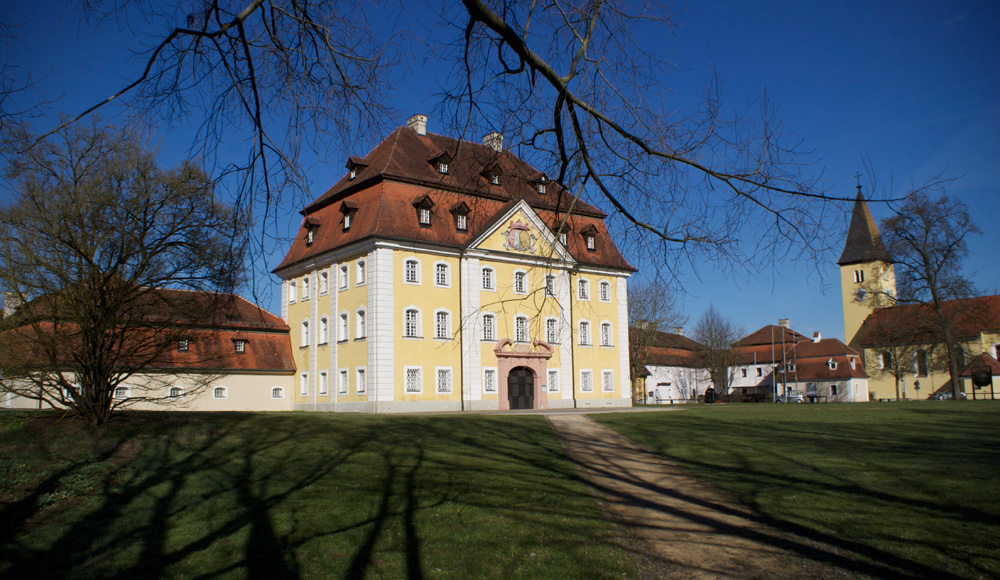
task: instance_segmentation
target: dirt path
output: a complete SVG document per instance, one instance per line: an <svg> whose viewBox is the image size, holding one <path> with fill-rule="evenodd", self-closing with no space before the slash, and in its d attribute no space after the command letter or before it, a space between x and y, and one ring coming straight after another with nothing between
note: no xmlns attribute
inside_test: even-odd
<svg viewBox="0 0 1000 580"><path fill-rule="evenodd" d="M723 495L681 469L581 414L549 414L548 420L563 441L570 455L583 471L598 495L615 517L637 541L630 547L639 554L641 571L647 578L706 578L777 579L830 578L849 576L841 569L816 560L830 554L828 549L794 538L761 524L752 512L725 499Z"/></svg>

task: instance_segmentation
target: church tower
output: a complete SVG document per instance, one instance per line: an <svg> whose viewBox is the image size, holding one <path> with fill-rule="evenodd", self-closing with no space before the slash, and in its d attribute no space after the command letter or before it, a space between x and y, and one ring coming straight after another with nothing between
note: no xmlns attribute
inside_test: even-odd
<svg viewBox="0 0 1000 580"><path fill-rule="evenodd" d="M867 317L875 308L890 306L896 294L895 277L892 258L882 241L876 225L862 194L859 185L844 249L838 261L840 268L845 340L850 346L860 352L860 330Z"/></svg>

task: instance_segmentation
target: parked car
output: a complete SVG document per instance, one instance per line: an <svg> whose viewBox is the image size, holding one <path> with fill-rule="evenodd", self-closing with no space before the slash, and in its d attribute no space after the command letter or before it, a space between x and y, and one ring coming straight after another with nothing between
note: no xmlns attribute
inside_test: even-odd
<svg viewBox="0 0 1000 580"><path fill-rule="evenodd" d="M953 399L953 393L950 391L941 392L932 394L929 398L932 400L948 400ZM959 392L959 399L966 399L966 394Z"/></svg>
<svg viewBox="0 0 1000 580"><path fill-rule="evenodd" d="M788 390L785 394L778 396L775 400L776 403L804 403L805 401L804 397L801 391L793 390Z"/></svg>

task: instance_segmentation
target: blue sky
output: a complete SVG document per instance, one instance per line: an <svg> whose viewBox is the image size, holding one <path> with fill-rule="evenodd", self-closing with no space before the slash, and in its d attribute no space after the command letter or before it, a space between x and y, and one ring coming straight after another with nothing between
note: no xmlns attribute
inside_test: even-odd
<svg viewBox="0 0 1000 580"><path fill-rule="evenodd" d="M1000 2L958 0L950 2L908 1L886 2L693 2L675 18L675 27L658 46L678 65L669 82L680 100L709 81L713 65L722 81L723 104L739 109L767 94L788 134L811 153L809 172L822 175L823 184L839 195L854 196L857 172L865 172L862 157L869 158L874 172L861 178L866 194L874 176L877 186L898 194L939 174L958 179L947 190L969 205L985 234L975 239L967 269L983 292L1000 293L1000 268L994 266L1000 235L995 226L1000 216L1000 61ZM61 1L21 3L5 1L0 4L0 19L15 26L21 41L8 48L8 62L32 70L47 98L60 98L49 111L75 113L114 92L137 67L115 26L82 27ZM751 331L786 317L799 332L843 338L838 271L834 263L819 265L792 262L779 264L748 279L735 279L714 270L683 271L683 306L691 328L710 302ZM392 96L394 106L404 113L392 124L402 124L409 113L428 112L434 107L435 83L413 74ZM317 196L341 175L345 156L368 151L335 151L308 169ZM183 130L159 134L166 154L177 155ZM848 216L830 222L830 232L844 232ZM887 206L871 204L876 220L889 215ZM278 248L268 266L277 265L285 248ZM265 307L278 311L275 299L265 295ZM288 228L298 227L298 215L289 213ZM51 126L52 120L39 119L40 127Z"/></svg>

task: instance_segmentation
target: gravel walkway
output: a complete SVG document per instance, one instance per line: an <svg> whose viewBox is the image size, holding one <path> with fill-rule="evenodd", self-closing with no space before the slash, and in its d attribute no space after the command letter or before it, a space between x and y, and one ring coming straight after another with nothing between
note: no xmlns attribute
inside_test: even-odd
<svg viewBox="0 0 1000 580"><path fill-rule="evenodd" d="M596 494L629 536L629 546L639 557L640 573L647 578L690 578L791 579L852 577L844 569L823 562L838 559L830 548L798 539L764 525L753 512L728 500L720 493L683 470L581 414L552 414L547 415L548 421L561 438L569 454L585 474Z"/></svg>

